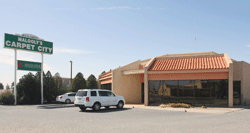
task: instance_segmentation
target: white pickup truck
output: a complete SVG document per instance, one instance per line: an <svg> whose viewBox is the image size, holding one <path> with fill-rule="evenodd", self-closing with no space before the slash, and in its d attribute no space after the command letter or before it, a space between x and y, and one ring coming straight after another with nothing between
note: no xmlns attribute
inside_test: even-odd
<svg viewBox="0 0 250 133"><path fill-rule="evenodd" d="M109 108L111 106L115 106L120 109L122 109L125 103L125 101L124 97L120 96L117 96L112 92L108 90L98 89L81 89L77 91L75 98L74 104L82 110L84 110L87 108L91 108L96 111L100 110L101 107Z"/></svg>

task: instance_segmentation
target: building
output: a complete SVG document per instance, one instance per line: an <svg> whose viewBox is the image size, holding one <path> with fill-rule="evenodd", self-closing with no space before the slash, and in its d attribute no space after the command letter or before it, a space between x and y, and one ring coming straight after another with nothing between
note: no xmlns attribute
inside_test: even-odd
<svg viewBox="0 0 250 133"><path fill-rule="evenodd" d="M139 60L100 75L98 80L102 89L107 89L111 90L118 95L124 96L127 103L144 103L144 105L158 105L162 103L177 103L175 102L188 103L197 106L205 105L208 106L224 106L233 107L233 105L245 104L250 105L250 65L243 61L237 61L230 58L228 54L220 54L213 52L197 52L195 53L168 54L144 60Z"/></svg>
<svg viewBox="0 0 250 133"><path fill-rule="evenodd" d="M71 79L69 78L62 78L62 84L64 84L68 87L70 87L71 83Z"/></svg>

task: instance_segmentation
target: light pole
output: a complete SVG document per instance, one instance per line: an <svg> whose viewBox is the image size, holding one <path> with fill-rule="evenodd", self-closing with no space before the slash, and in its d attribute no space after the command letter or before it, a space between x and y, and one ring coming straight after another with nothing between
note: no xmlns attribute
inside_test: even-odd
<svg viewBox="0 0 250 133"><path fill-rule="evenodd" d="M72 61L70 61L71 65L71 72L70 81L70 85L72 82Z"/></svg>

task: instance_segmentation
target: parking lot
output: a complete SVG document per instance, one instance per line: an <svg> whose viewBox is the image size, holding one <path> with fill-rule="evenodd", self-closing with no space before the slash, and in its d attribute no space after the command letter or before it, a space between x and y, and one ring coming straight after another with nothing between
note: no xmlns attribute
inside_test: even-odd
<svg viewBox="0 0 250 133"><path fill-rule="evenodd" d="M101 111L95 112L89 109L85 111L80 111L80 109L71 104L51 104L49 105L29 105L7 106L0 106L0 132L138 132L209 132L248 132L250 124L250 111L246 109L244 110L223 114L209 113L204 113L177 111L159 110L140 108L132 108L126 107L123 109L109 108L111 109L101 109Z"/></svg>

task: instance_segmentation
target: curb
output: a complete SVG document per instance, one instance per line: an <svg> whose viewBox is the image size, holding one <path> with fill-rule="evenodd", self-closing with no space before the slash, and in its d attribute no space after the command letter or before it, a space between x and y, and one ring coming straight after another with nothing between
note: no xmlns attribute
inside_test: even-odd
<svg viewBox="0 0 250 133"><path fill-rule="evenodd" d="M160 110L172 111L183 112L187 112L198 113L219 114L224 114L231 113L244 110L244 108L233 109L231 108L226 109L220 108L222 109L218 108L205 108L207 109L199 108L170 108L172 107L161 108L157 106L157 107L148 106L140 105L134 105L136 106L130 105L126 105L123 107L128 108L139 108L143 109Z"/></svg>

